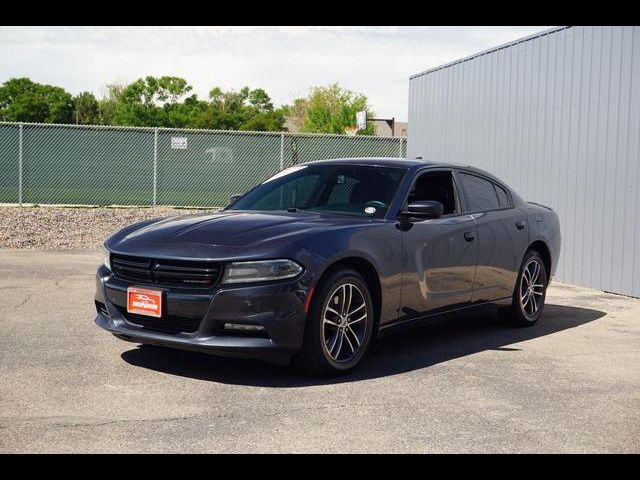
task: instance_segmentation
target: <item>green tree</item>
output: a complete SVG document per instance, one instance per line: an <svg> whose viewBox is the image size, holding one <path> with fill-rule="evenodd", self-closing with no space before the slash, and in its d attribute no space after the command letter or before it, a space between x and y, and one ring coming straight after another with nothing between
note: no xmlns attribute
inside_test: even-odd
<svg viewBox="0 0 640 480"><path fill-rule="evenodd" d="M191 127L193 120L197 115L206 110L208 103L197 99L195 94L189 97L187 97L182 103L169 104L163 105L163 112L165 117L163 126L169 127L180 128Z"/></svg>
<svg viewBox="0 0 640 480"><path fill-rule="evenodd" d="M72 96L62 88L34 82L28 78L13 78L6 81L0 88L0 118L9 121L37 122L48 123L70 123L72 114Z"/></svg>
<svg viewBox="0 0 640 480"><path fill-rule="evenodd" d="M99 101L91 92L82 92L74 97L60 87L38 84L27 78L10 79L0 86L0 120L34 122L94 124L185 128L273 131L283 131L287 107L275 109L272 100L264 89L244 87L239 91L225 91L218 87L213 88L210 92L208 101L198 99L185 79L173 76L152 77L148 75L129 84L115 83L107 84L105 92Z"/></svg>
<svg viewBox="0 0 640 480"><path fill-rule="evenodd" d="M286 111L283 107L269 112L259 112L245 120L243 124L240 126L240 130L253 131L283 131L286 118Z"/></svg>
<svg viewBox="0 0 640 480"><path fill-rule="evenodd" d="M305 99L296 99L293 106L290 110L293 123L299 122L301 132L312 133L321 133L344 134L346 127L355 126L356 122L355 118L358 111L366 111L369 118L375 116L368 103L367 97L342 88L337 83L324 87L314 87ZM366 129L357 133L363 135L375 135L375 129L373 124L369 123Z"/></svg>
<svg viewBox="0 0 640 480"><path fill-rule="evenodd" d="M114 125L117 107L123 92L127 85L117 82L106 85L106 91L98 102L99 110L100 123L104 125Z"/></svg>
<svg viewBox="0 0 640 480"><path fill-rule="evenodd" d="M261 113L272 112L274 109L271 99L267 93L262 89L258 88L253 90L248 93L248 100L250 105L254 108Z"/></svg>
<svg viewBox="0 0 640 480"><path fill-rule="evenodd" d="M218 87L214 87L210 92L209 101L203 109L196 114L189 126L196 128L215 129L242 130L269 131L283 131L286 112L282 109L274 109L271 99L263 89L256 89L252 90L247 86L238 91L224 91Z"/></svg>
<svg viewBox="0 0 640 480"><path fill-rule="evenodd" d="M187 120L183 115L185 110L180 104L183 99L193 88L183 79L178 77L164 76L159 78L148 76L143 79L139 79L125 87L118 98L113 119L114 123L118 125L145 126L163 126L182 127ZM197 99L194 94L191 98L191 107Z"/></svg>
<svg viewBox="0 0 640 480"><path fill-rule="evenodd" d="M72 98L73 110L73 122L80 124L96 124L100 123L100 111L98 102L93 93L85 91Z"/></svg>

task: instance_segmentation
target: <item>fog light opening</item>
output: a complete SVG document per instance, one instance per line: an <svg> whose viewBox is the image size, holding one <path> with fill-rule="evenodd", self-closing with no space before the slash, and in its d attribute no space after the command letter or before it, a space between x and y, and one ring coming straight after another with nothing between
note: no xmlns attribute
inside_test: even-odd
<svg viewBox="0 0 640 480"><path fill-rule="evenodd" d="M265 331L264 326L260 325L249 324L235 323L225 323L223 329L229 331L244 331L246 332Z"/></svg>

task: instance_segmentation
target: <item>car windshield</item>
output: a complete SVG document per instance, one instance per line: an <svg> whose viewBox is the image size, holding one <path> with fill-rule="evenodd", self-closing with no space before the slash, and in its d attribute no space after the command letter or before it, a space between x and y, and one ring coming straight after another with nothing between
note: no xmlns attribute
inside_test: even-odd
<svg viewBox="0 0 640 480"><path fill-rule="evenodd" d="M405 172L406 168L356 165L334 165L298 165L282 171L264 182L249 192L228 208L230 210L251 210L262 211L285 210L311 210L380 218L384 217Z"/></svg>

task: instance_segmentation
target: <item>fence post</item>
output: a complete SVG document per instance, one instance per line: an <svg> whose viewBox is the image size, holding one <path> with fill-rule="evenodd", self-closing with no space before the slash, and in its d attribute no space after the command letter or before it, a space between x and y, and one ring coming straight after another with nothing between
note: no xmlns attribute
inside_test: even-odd
<svg viewBox="0 0 640 480"><path fill-rule="evenodd" d="M21 208L23 205L23 124L20 122L19 127L18 166L18 181L19 183L18 188L19 204Z"/></svg>
<svg viewBox="0 0 640 480"><path fill-rule="evenodd" d="M399 148L399 157L403 157L403 148L404 138L402 137L400 137Z"/></svg>
<svg viewBox="0 0 640 480"><path fill-rule="evenodd" d="M158 128L154 128L154 146L153 169L153 207L156 207L157 201L157 150L158 132Z"/></svg>
<svg viewBox="0 0 640 480"><path fill-rule="evenodd" d="M284 140L285 136L284 133L281 133L280 144L280 171L284 170L283 169L284 159Z"/></svg>

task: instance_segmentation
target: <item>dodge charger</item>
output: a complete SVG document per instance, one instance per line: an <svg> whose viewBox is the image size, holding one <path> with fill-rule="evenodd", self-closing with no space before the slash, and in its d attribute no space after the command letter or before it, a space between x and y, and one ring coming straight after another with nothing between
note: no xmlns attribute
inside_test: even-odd
<svg viewBox="0 0 640 480"><path fill-rule="evenodd" d="M533 325L542 315L547 287L557 267L561 238L557 214L549 207L526 201L500 179L475 167L415 160L382 158L353 158L299 164L280 172L241 195L233 196L228 206L217 212L144 221L124 228L104 242L104 262L96 272L96 324L125 341L207 352L215 355L260 358L281 362L291 360L313 374L326 376L346 373L359 364L373 340L391 331L493 304L505 320L519 326Z"/></svg>

